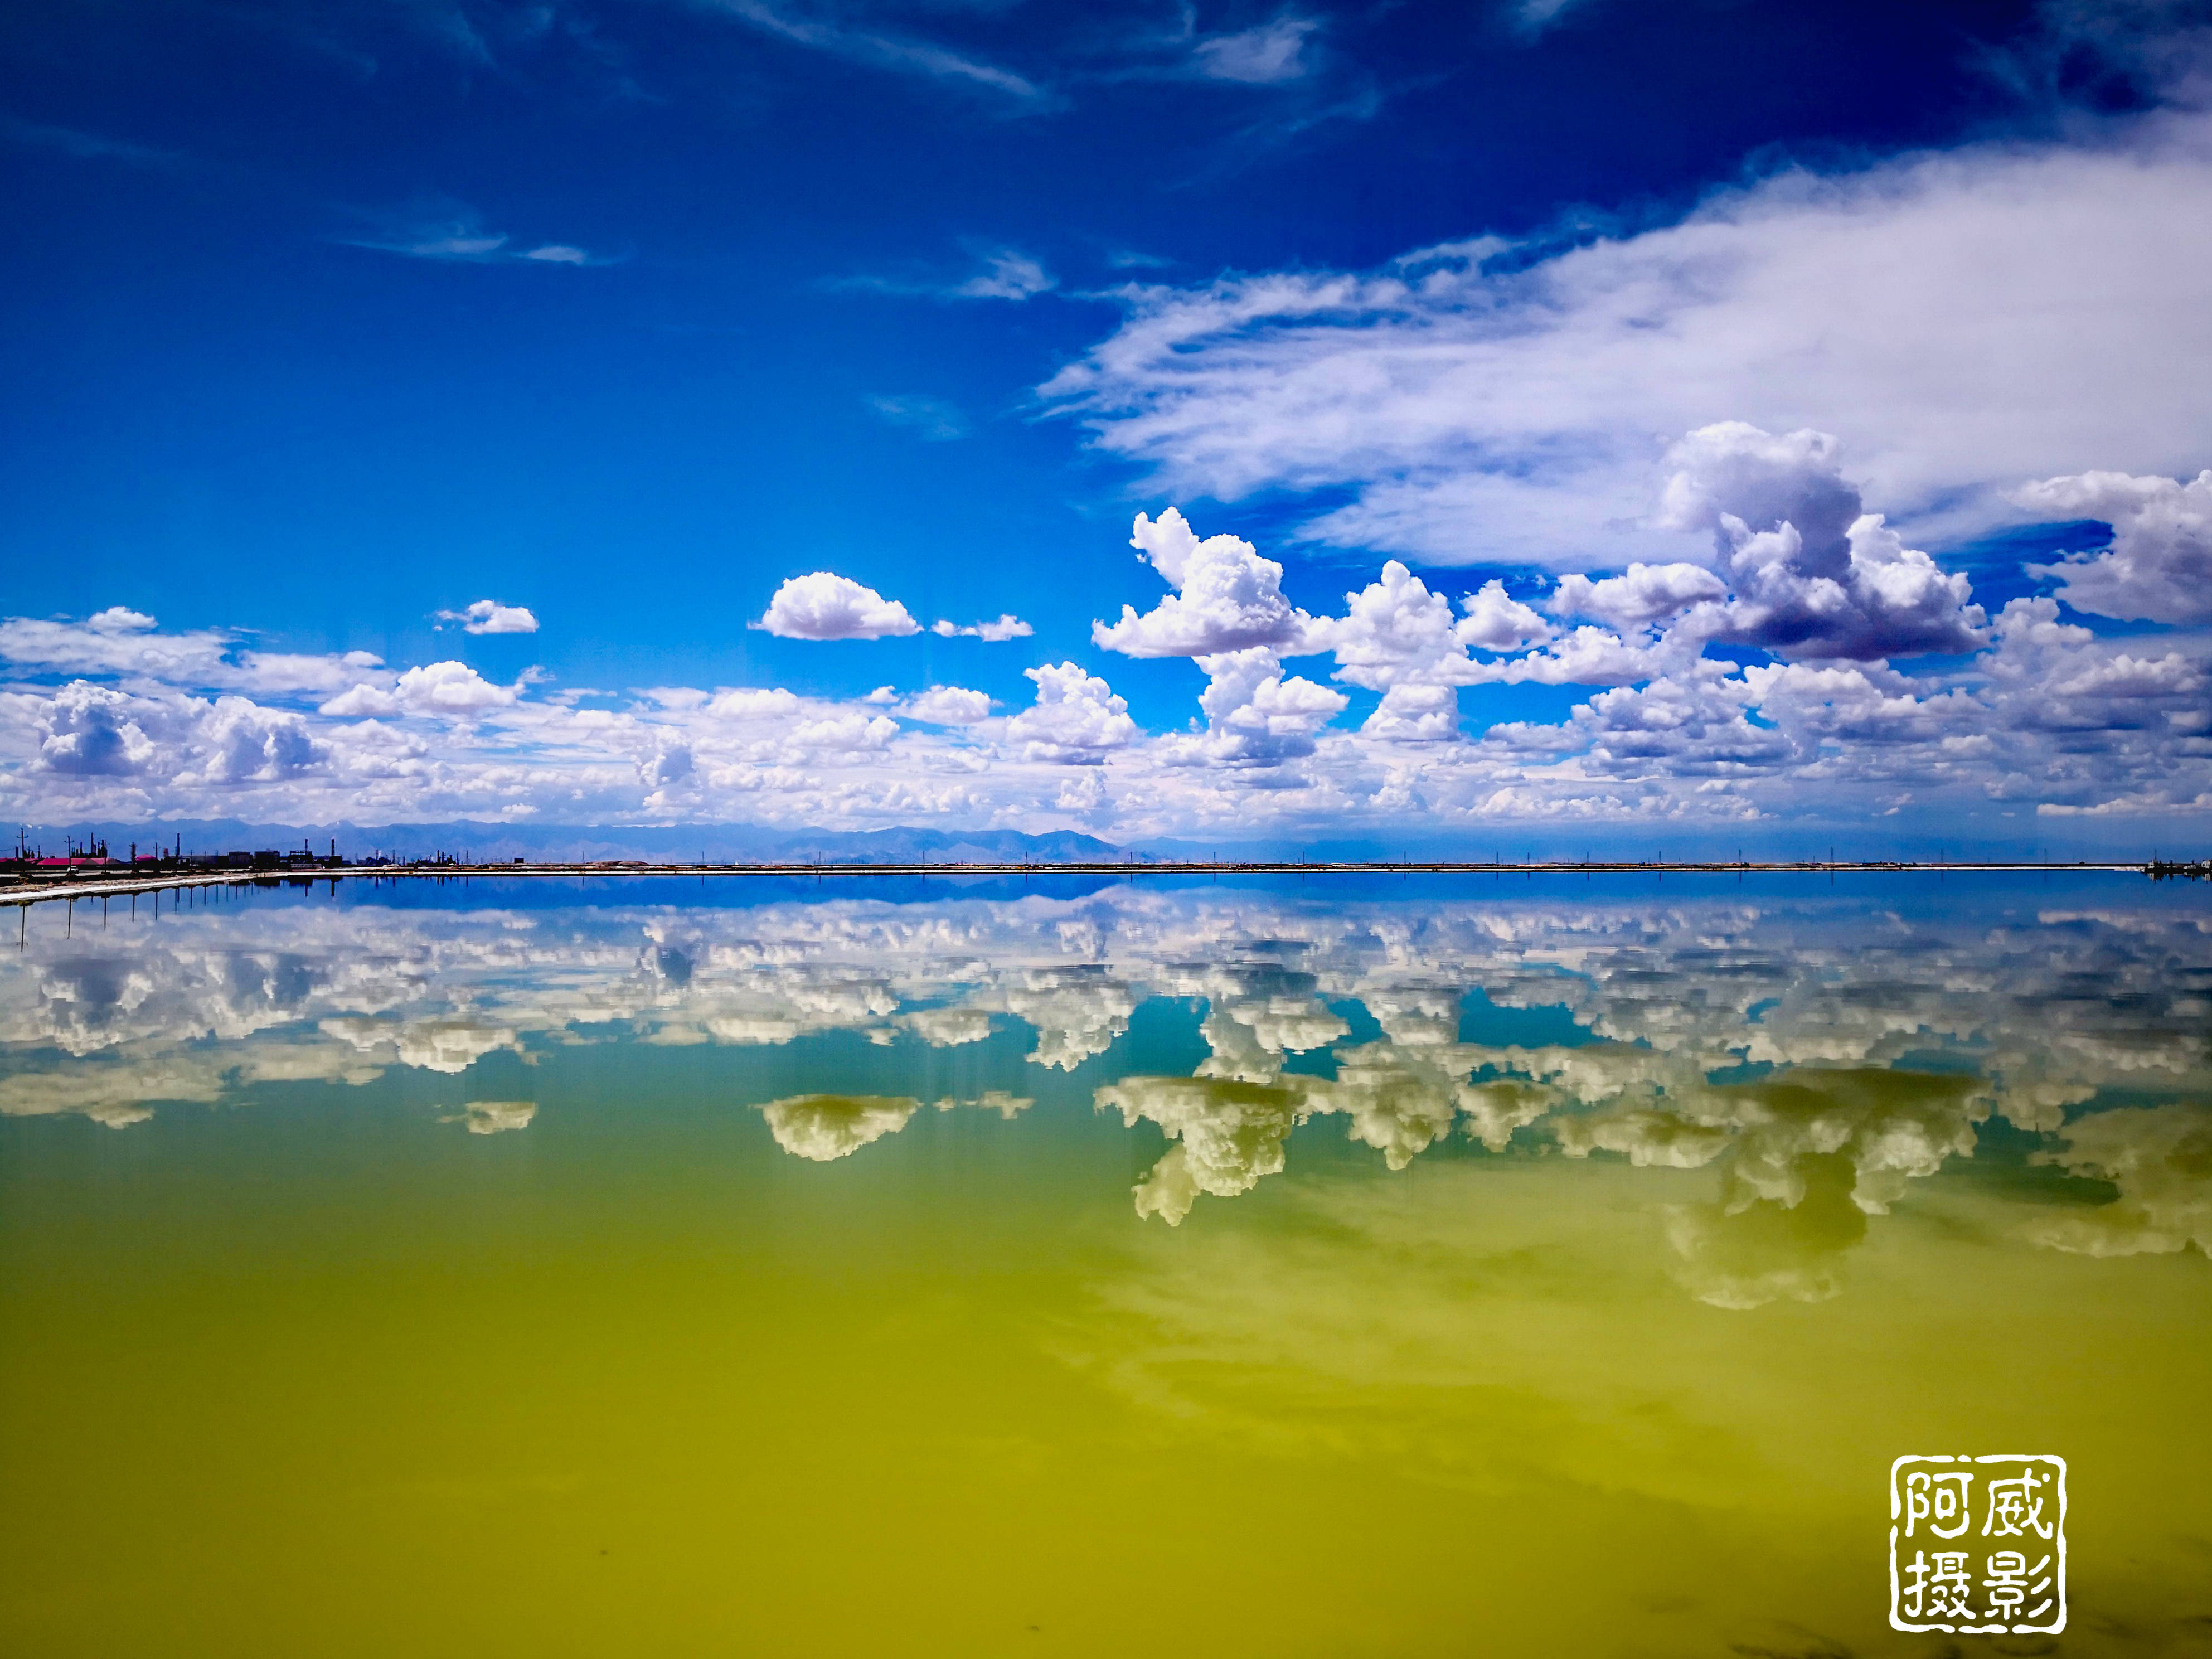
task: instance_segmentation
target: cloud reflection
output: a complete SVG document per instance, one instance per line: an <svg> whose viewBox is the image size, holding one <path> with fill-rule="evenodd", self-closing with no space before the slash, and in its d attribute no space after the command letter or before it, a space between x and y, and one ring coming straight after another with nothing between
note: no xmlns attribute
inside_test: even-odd
<svg viewBox="0 0 2212 1659"><path fill-rule="evenodd" d="M1680 1281L1721 1307L1834 1295L1843 1256L1913 1185L1975 1151L1991 1119L2039 1140L2045 1164L2118 1190L2038 1226L2039 1243L2091 1255L2204 1248L2212 1228L2207 998L2212 988L2212 920L2165 900L2036 911L1987 896L1926 915L1851 901L1315 902L1300 895L1121 888L1085 896L897 904L856 897L720 910L653 906L459 911L298 903L218 908L34 940L0 964L0 1115L81 1115L122 1128L173 1103L220 1104L273 1083L365 1084L398 1069L462 1077L494 1055L533 1065L573 1044L781 1048L839 1033L915 1055L1019 1043L1029 1064L1091 1091L1095 1106L1170 1143L1133 1190L1138 1214L1180 1224L1204 1199L1243 1195L1294 1165L1298 1131L1327 1118L1393 1171L1449 1143L1462 1155L1559 1156L1710 1175L1711 1200L1670 1209L1663 1229ZM901 1133L925 1104L921 1096L840 1091L836 1051L806 1054L827 1087L758 1106L775 1144L795 1157L830 1163ZM1189 1009L1205 1056L1180 1072L1148 1071L1131 1021L1156 999ZM534 1105L480 1101L465 1113L472 1133L524 1127ZM968 1103L1013 1118L1030 1101L1001 1090Z"/></svg>

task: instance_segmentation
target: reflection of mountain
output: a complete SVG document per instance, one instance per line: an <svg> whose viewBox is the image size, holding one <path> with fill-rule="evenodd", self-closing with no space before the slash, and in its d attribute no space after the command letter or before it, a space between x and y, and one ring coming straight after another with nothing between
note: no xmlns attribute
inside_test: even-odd
<svg viewBox="0 0 2212 1659"><path fill-rule="evenodd" d="M210 908L33 942L0 965L0 1113L81 1113L120 1127L167 1101L218 1102L259 1081L364 1081L398 1066L457 1075L502 1050L532 1061L555 1044L774 1045L843 1031L877 1045L952 1049L1028 1032L1030 1061L1050 1072L1092 1067L1097 1104L1173 1143L1136 1189L1139 1212L1179 1223L1201 1197L1240 1194L1287 1166L1293 1130L1327 1116L1397 1170L1446 1139L1716 1174L1717 1198L1674 1212L1668 1231L1681 1278L1723 1306L1832 1293L1841 1254L1917 1180L1976 1147L1976 1126L1995 1115L2047 1140L2047 1161L2118 1188L2118 1203L2073 1212L2038 1235L2051 1246L2095 1254L2179 1249L2212 1232L2212 1135L2203 1107L2155 1103L2206 1090L2212 925L2171 903L2022 914L1995 907L1918 919L1850 903L1309 902L1295 896L1117 888L1088 895L896 904L848 896L738 910L661 907L397 911L301 902ZM763 1108L777 1143L811 1160L842 1158L906 1126L920 1100L871 1092L795 1097ZM1115 1054L1138 1009L1155 997L1199 1006L1206 1057L1186 1075L1134 1074ZM529 1109L513 1103L470 1110L479 1133L521 1127Z"/></svg>

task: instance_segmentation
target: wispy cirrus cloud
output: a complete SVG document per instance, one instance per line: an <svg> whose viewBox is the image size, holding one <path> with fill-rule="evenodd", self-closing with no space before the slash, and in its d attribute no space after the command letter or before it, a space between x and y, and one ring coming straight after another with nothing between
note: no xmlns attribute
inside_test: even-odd
<svg viewBox="0 0 2212 1659"><path fill-rule="evenodd" d="M925 441L952 441L968 437L972 430L963 413L950 401L924 394L869 394L862 400L877 416L889 424L909 429Z"/></svg>
<svg viewBox="0 0 2212 1659"><path fill-rule="evenodd" d="M1505 8L1510 23L1516 32L1532 37L1541 33L1559 23L1565 15L1586 3L1588 0L1514 0Z"/></svg>
<svg viewBox="0 0 2212 1659"><path fill-rule="evenodd" d="M1057 94L1040 82L975 55L932 41L853 20L850 15L827 6L769 3L769 0L702 0L710 9L781 40L853 62L890 72L915 76L1000 99L1018 108L1043 108L1057 102Z"/></svg>
<svg viewBox="0 0 2212 1659"><path fill-rule="evenodd" d="M1273 491L1334 498L1305 528L1321 543L1411 554L1430 562L1610 565L1688 557L1688 543L1650 510L1668 435L1733 416L1775 432L1814 428L1839 434L1897 511L1950 535L2021 517L2003 496L2023 479L2078 471L2085 454L2134 474L2193 474L2203 464L2197 438L2212 420L2212 382L2181 368L2212 350L2211 115L2179 110L2087 129L2061 143L1990 144L1901 156L1836 174L1796 168L1713 196L1678 222L1515 246L1487 237L1413 252L1376 270L1238 273L1198 285L1131 284L1122 326L1042 388L1046 403L1089 423L1099 449L1142 465L1171 492L1233 500Z"/></svg>
<svg viewBox="0 0 2212 1659"><path fill-rule="evenodd" d="M1286 12L1262 24L1240 31L1197 38L1189 52L1191 70L1203 78L1256 85L1277 85L1304 78L1313 69L1306 52L1307 41L1321 27L1316 19Z"/></svg>
<svg viewBox="0 0 2212 1659"><path fill-rule="evenodd" d="M965 276L929 272L921 269L889 274L871 274L831 278L823 285L834 290L945 301L1002 301L1020 302L1055 290L1060 279L1037 257L1012 246L969 242L965 247L973 263Z"/></svg>
<svg viewBox="0 0 2212 1659"><path fill-rule="evenodd" d="M179 152L67 127L0 118L0 137L23 147L47 151L77 160L112 161L146 169L173 170L189 166L188 158Z"/></svg>
<svg viewBox="0 0 2212 1659"><path fill-rule="evenodd" d="M526 263L574 267L617 263L616 257L594 253L580 246L566 242L521 243L507 234L489 228L477 212L461 204L439 202L391 212L357 212L350 216L357 222L351 229L331 239L343 245L416 259L457 264Z"/></svg>

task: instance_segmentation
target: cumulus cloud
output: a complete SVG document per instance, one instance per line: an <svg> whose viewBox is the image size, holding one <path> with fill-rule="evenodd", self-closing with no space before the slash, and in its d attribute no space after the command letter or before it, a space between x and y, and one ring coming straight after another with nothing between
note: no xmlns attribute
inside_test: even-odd
<svg viewBox="0 0 2212 1659"><path fill-rule="evenodd" d="M1118 623L1093 623L1092 635L1097 645L1137 657L1201 657L1261 647L1284 652L1301 646L1312 619L1291 605L1281 592L1282 566L1259 556L1251 544L1231 535L1217 535L1200 541L1177 509L1170 507L1154 521L1139 513L1129 543L1176 590L1143 616L1127 605Z"/></svg>
<svg viewBox="0 0 2212 1659"><path fill-rule="evenodd" d="M1546 607L1561 616L1595 618L1620 633L1632 632L1668 620L1697 605L1718 602L1727 598L1727 586L1713 572L1698 565L1680 562L1654 566L1632 561L1623 574L1595 580L1584 574L1572 573L1559 577Z"/></svg>
<svg viewBox="0 0 2212 1659"><path fill-rule="evenodd" d="M902 602L886 599L867 586L826 570L787 579L776 591L764 615L752 625L781 637L821 641L867 639L915 635L921 629Z"/></svg>
<svg viewBox="0 0 2212 1659"><path fill-rule="evenodd" d="M403 714L433 715L467 718L493 708L512 706L518 699L515 690L490 684L470 665L451 659L408 669L386 690L364 683L320 705L319 713L347 718Z"/></svg>
<svg viewBox="0 0 2212 1659"><path fill-rule="evenodd" d="M1925 553L1906 548L1881 514L1863 514L1858 490L1842 478L1837 440L1810 428L1778 436L1737 421L1699 428L1674 447L1659 520L1670 529L1705 532L1713 538L1714 558L1739 597L1715 617L1716 632L1726 638L1796 656L1863 659L1974 649L1985 641L1983 612L1969 604L1971 586L1965 575L1943 573Z"/></svg>
<svg viewBox="0 0 2212 1659"><path fill-rule="evenodd" d="M460 623L465 631L472 635L493 635L535 633L539 624L533 612L526 607L507 605L488 599L475 601L460 611L440 611L435 614L443 622Z"/></svg>
<svg viewBox="0 0 2212 1659"><path fill-rule="evenodd" d="M1987 626L1963 579L1903 543L1845 476L1835 439L1726 422L1695 429L1675 446L1654 516L1704 532L1703 558L1562 575L1546 594L1519 598L1498 577L1455 597L1395 559L1333 614L1309 614L1283 592L1282 567L1237 536L1200 537L1176 509L1135 516L1131 544L1170 589L1152 611L1094 626L1097 642L1139 656L1188 658L1203 676L1195 720L1147 732L1107 682L1072 662L1029 670L1036 701L1008 717L966 686L816 697L772 686L532 692L536 671L503 687L457 660L391 669L370 654L257 653L216 632L164 634L149 616L118 606L88 619L0 622L0 641L22 679L0 687L0 780L28 817L258 810L277 822L422 820L438 811L872 826L906 823L1247 835L1419 821L1433 829L1524 820L1703 824L1916 811L2108 819L2212 811L2212 667L2202 635L2107 639L2062 619L2056 599L2016 599ZM786 583L759 625L805 639L919 632L905 607L850 580L822 571ZM1564 719L1480 723L1462 714L1459 689L1497 683L1588 688ZM1343 687L1380 694L1356 729L1338 723L1352 704ZM1891 662L1942 649L1960 659L1906 672ZM1297 656L1328 658L1328 672L1287 671ZM63 685L39 683L70 663L90 666ZM973 636L1013 635L1011 615Z"/></svg>
<svg viewBox="0 0 2212 1659"><path fill-rule="evenodd" d="M998 618L962 626L942 619L933 624L931 631L943 637L975 637L988 642L999 642L1032 635L1035 630L1030 623L1010 613L1002 613Z"/></svg>
<svg viewBox="0 0 2212 1659"><path fill-rule="evenodd" d="M1023 671L1037 686L1034 706L1007 721L1005 736L1030 759L1058 763L1093 764L1137 740L1139 728L1127 713L1127 700L1113 693L1109 684L1072 661Z"/></svg>
<svg viewBox="0 0 2212 1659"><path fill-rule="evenodd" d="M1164 490L1233 501L1272 489L1352 498L1318 511L1304 532L1322 542L1447 563L1488 562L1581 570L1692 557L1687 543L1649 519L1662 434L1680 434L1729 415L1776 433L1810 427L1839 434L1894 514L1962 532L2014 516L2001 495L2024 478L2063 474L2092 456L2142 474L2194 472L2212 416L2212 382L2186 368L2212 355L2212 315L2202 273L2212 269L2212 117L2169 112L2076 132L2068 143L1995 144L1899 157L1835 174L1794 169L1713 195L1677 223L1511 246L1487 238L1413 252L1371 272L1274 271L1124 289L1121 326L1040 388L1047 403L1088 425L1099 448L1141 466Z"/></svg>
<svg viewBox="0 0 2212 1659"><path fill-rule="evenodd" d="M1462 602L1465 617L1455 619L1449 602L1395 560L1386 562L1380 579L1362 591L1346 594L1346 615L1313 623L1305 636L1312 647L1334 652L1340 679L1375 690L1409 684L1471 684L1483 677L1468 652L1471 646L1498 653L1516 650L1550 637L1552 629L1532 609L1508 597L1501 582L1494 580Z"/></svg>
<svg viewBox="0 0 2212 1659"><path fill-rule="evenodd" d="M1204 739L1171 739L1170 754L1182 763L1273 765L1315 752L1315 733L1347 705L1346 696L1303 678L1285 678L1277 653L1262 646L1198 658L1197 665L1209 677L1200 700L1208 728Z"/></svg>
<svg viewBox="0 0 2212 1659"><path fill-rule="evenodd" d="M199 735L210 749L204 771L210 781L228 784L276 781L298 775L329 758L329 747L314 738L302 717L292 712L262 708L244 697L227 696L216 699L212 714L202 725Z"/></svg>
<svg viewBox="0 0 2212 1659"><path fill-rule="evenodd" d="M139 700L104 687L77 681L57 693L46 722L47 734L38 747L38 763L46 770L79 776L126 776L141 770L154 756L155 745L146 729L145 708Z"/></svg>
<svg viewBox="0 0 2212 1659"><path fill-rule="evenodd" d="M2102 519L2113 527L2109 551L2075 554L2056 564L2027 566L2032 574L2062 580L2059 597L2080 611L2118 618L2178 623L2212 623L2212 470L2185 483L2164 477L2140 477L2106 471L2051 478L2022 488L2014 496L2023 507L2051 516Z"/></svg>
<svg viewBox="0 0 2212 1659"><path fill-rule="evenodd" d="M1367 735L1395 743L1432 743L1448 740L1459 735L1456 692L1449 685L1405 683L1391 685L1361 729Z"/></svg>
<svg viewBox="0 0 2212 1659"><path fill-rule="evenodd" d="M896 706L902 717L925 723L948 726L972 726L988 718L992 710L992 699L984 692L956 686L935 685Z"/></svg>

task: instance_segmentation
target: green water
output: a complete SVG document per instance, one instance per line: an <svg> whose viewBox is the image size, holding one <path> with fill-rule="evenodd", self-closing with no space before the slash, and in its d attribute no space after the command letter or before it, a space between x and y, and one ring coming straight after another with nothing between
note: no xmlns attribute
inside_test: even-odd
<svg viewBox="0 0 2212 1659"><path fill-rule="evenodd" d="M2212 895L2112 879L2018 892L1953 882L1864 889L1395 884L1358 890L768 890L742 902L691 887L262 894L162 914L40 909L0 973L0 1648L11 1655L2195 1654L2212 1652ZM1889 1627L1889 1466L1899 1455L2051 1452L2068 1460L2069 1624L2058 1636L1902 1634Z"/></svg>

